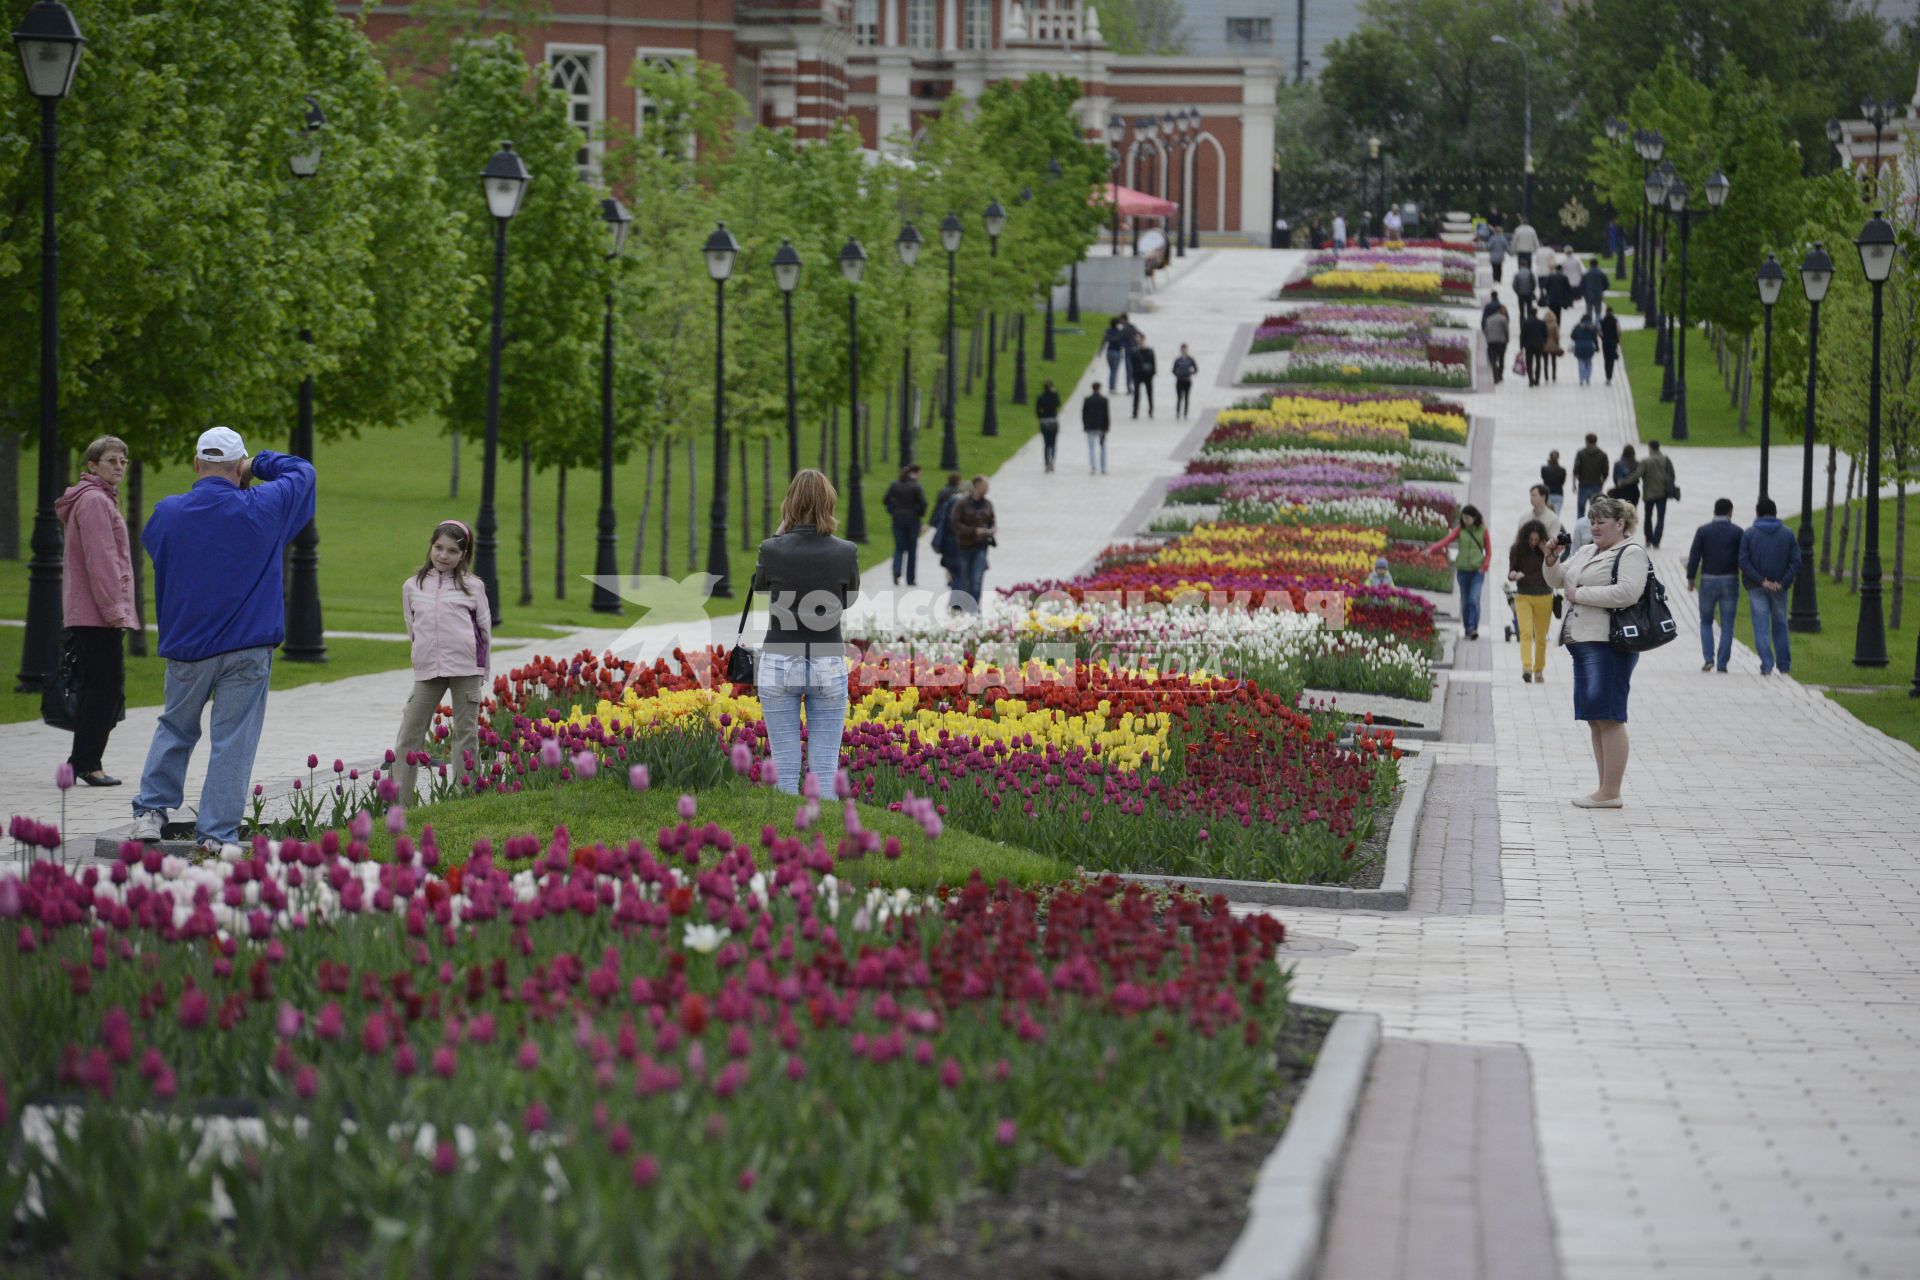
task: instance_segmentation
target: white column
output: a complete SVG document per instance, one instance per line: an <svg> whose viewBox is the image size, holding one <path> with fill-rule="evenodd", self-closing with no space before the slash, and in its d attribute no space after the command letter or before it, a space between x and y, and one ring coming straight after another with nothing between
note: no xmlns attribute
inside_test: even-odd
<svg viewBox="0 0 1920 1280"><path fill-rule="evenodd" d="M1273 219L1271 182L1274 147L1274 105L1277 87L1277 70L1261 67L1248 69L1243 91L1243 106L1240 113L1241 143L1239 164L1240 192L1239 235L1251 241L1266 244Z"/></svg>
<svg viewBox="0 0 1920 1280"><path fill-rule="evenodd" d="M892 46L899 43L899 7L906 0L880 0L882 34L880 42L882 46Z"/></svg>
<svg viewBox="0 0 1920 1280"><path fill-rule="evenodd" d="M958 49L958 0L943 0L943 28L940 44L941 49L951 51Z"/></svg>

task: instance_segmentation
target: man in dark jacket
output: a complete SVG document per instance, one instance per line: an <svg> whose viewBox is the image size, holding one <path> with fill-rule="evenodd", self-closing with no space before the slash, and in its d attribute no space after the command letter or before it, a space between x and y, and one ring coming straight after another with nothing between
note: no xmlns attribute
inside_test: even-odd
<svg viewBox="0 0 1920 1280"><path fill-rule="evenodd" d="M892 579L895 586L901 585L903 560L907 586L917 585L917 550L921 520L927 510L927 499L919 480L920 466L910 464L902 469L898 479L890 485L883 498L883 506L890 516L894 541L892 565Z"/></svg>
<svg viewBox="0 0 1920 1280"><path fill-rule="evenodd" d="M1688 591L1698 591L1700 629L1703 657L1702 671L1728 672L1739 593L1740 553L1744 530L1732 521L1734 503L1725 497L1715 502L1713 520L1697 528L1687 563ZM1714 638L1714 616L1718 610L1721 628L1716 657Z"/></svg>
<svg viewBox="0 0 1920 1280"><path fill-rule="evenodd" d="M1132 417L1138 419L1142 389L1145 393L1149 419L1153 416L1153 381L1157 368L1155 353L1147 343L1144 334L1135 332L1134 343L1129 358L1129 367L1132 395Z"/></svg>
<svg viewBox="0 0 1920 1280"><path fill-rule="evenodd" d="M1599 326L1602 355L1606 382L1610 385L1619 354L1620 344L1620 327L1617 317L1609 306L1605 306L1603 311Z"/></svg>
<svg viewBox="0 0 1920 1280"><path fill-rule="evenodd" d="M1523 318L1534 303L1537 291L1536 277L1530 266L1523 264L1516 270L1513 282L1513 289Z"/></svg>
<svg viewBox="0 0 1920 1280"><path fill-rule="evenodd" d="M1043 462L1045 472L1052 473L1055 469L1057 441L1062 400L1052 380L1045 380L1042 391L1035 401L1035 408L1043 444Z"/></svg>
<svg viewBox="0 0 1920 1280"><path fill-rule="evenodd" d="M1556 270L1546 272L1539 284L1541 299L1545 307L1553 312L1557 322L1566 308L1571 304L1572 294L1571 286L1562 273Z"/></svg>
<svg viewBox="0 0 1920 1280"><path fill-rule="evenodd" d="M157 502L140 538L153 562L161 656L167 660L165 707L156 727L133 808L136 839L159 842L167 811L182 804L186 770L200 733L201 715L211 700L210 759L197 816L198 856L216 856L235 849L267 700L273 649L284 640L283 551L315 514L316 477L309 461L268 451L250 458L238 433L216 426L199 436L192 468L198 478L189 491Z"/></svg>
<svg viewBox="0 0 1920 1280"><path fill-rule="evenodd" d="M993 505L986 499L990 483L984 475L976 475L972 481L970 494L955 500L949 517L958 548L960 568L955 594L966 598L960 602L962 608L978 614L982 601L988 548L996 543L996 517Z"/></svg>
<svg viewBox="0 0 1920 1280"><path fill-rule="evenodd" d="M1187 344L1180 345L1180 352L1173 363L1172 372L1176 380L1176 418L1184 418L1190 414L1190 398L1192 381L1198 370L1197 363L1189 352Z"/></svg>
<svg viewBox="0 0 1920 1280"><path fill-rule="evenodd" d="M1504 381L1505 355L1511 336L1510 317L1503 305L1497 305L1497 294L1494 307L1484 314L1481 326L1487 347L1487 352L1494 384L1499 385Z"/></svg>
<svg viewBox="0 0 1920 1280"><path fill-rule="evenodd" d="M1115 315L1102 336L1101 350L1105 355L1109 369L1109 392L1115 389L1123 368L1128 368L1128 358L1131 348L1133 331L1125 314ZM1131 371L1127 369L1128 389L1131 390Z"/></svg>
<svg viewBox="0 0 1920 1280"><path fill-rule="evenodd" d="M1596 260L1587 269L1581 278L1581 289L1588 311L1596 315L1600 313L1608 281L1607 275Z"/></svg>
<svg viewBox="0 0 1920 1280"><path fill-rule="evenodd" d="M1590 433L1585 438L1585 446L1574 457L1573 472L1577 489L1576 518L1583 515L1589 501L1600 494L1611 473L1611 464L1606 452L1597 446L1597 435Z"/></svg>
<svg viewBox="0 0 1920 1280"><path fill-rule="evenodd" d="M1524 311L1520 327L1520 337L1525 357L1529 386L1538 386L1543 368L1548 338L1548 328L1545 320L1539 309L1529 308Z"/></svg>
<svg viewBox="0 0 1920 1280"><path fill-rule="evenodd" d="M957 471L948 474L946 484L936 496L932 515L929 524L933 532L929 547L939 555L942 566L947 571L949 588L957 587L959 567L958 546L951 528L949 517L953 505L966 490L963 478Z"/></svg>
<svg viewBox="0 0 1920 1280"><path fill-rule="evenodd" d="M1739 553L1739 570L1748 590L1754 647L1760 659L1762 676L1770 674L1776 665L1784 675L1792 670L1788 622L1788 590L1801 567L1800 549L1794 533L1777 518L1777 504L1770 498L1761 498L1756 505L1756 521L1742 534Z"/></svg>
<svg viewBox="0 0 1920 1280"><path fill-rule="evenodd" d="M1110 424L1110 403L1096 381L1082 405L1082 422L1088 445L1090 472L1104 474L1107 470L1106 440Z"/></svg>

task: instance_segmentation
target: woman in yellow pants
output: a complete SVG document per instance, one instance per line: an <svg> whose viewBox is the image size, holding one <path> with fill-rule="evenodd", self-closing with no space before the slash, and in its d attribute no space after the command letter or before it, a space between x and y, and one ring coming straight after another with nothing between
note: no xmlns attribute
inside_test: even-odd
<svg viewBox="0 0 1920 1280"><path fill-rule="evenodd" d="M1543 575L1547 535L1544 523L1530 519L1522 524L1510 550L1508 580L1516 585L1515 610L1517 614L1524 682L1543 683L1547 639L1551 624L1553 592Z"/></svg>

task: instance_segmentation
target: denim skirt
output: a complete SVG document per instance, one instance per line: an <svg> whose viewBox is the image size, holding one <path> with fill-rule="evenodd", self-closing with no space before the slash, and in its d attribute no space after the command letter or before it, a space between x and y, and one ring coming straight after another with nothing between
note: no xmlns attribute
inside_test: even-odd
<svg viewBox="0 0 1920 1280"><path fill-rule="evenodd" d="M1573 687L1574 711L1576 720L1627 722L1631 678L1639 655L1633 652L1619 653L1607 642L1573 642L1566 646L1572 659L1574 672Z"/></svg>

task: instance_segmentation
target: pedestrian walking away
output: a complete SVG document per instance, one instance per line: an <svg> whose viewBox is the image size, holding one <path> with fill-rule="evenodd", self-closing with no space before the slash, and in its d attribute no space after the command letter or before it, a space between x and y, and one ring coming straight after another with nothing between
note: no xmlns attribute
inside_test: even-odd
<svg viewBox="0 0 1920 1280"><path fill-rule="evenodd" d="M1777 505L1772 498L1760 498L1756 505L1756 520L1742 535L1739 553L1739 571L1748 591L1754 648L1759 657L1763 677L1777 668L1783 674L1790 673L1792 664L1788 623L1788 591L1803 566L1796 535L1777 518Z"/></svg>
<svg viewBox="0 0 1920 1280"><path fill-rule="evenodd" d="M1536 277L1531 268L1523 263L1516 271L1512 286L1523 317L1531 310L1536 298L1537 288Z"/></svg>
<svg viewBox="0 0 1920 1280"><path fill-rule="evenodd" d="M953 536L948 517L954 503L967 491L964 479L959 472L950 472L945 485L935 498L933 513L928 523L933 532L929 546L940 558L941 565L946 572L949 590L958 589L960 561L957 544Z"/></svg>
<svg viewBox="0 0 1920 1280"><path fill-rule="evenodd" d="M1594 542L1573 552L1570 560L1561 561L1562 542L1549 542L1543 575L1549 586L1562 590L1566 607L1560 636L1573 661L1574 717L1588 722L1598 784L1592 792L1572 798L1573 806L1583 808L1622 809L1621 790L1629 754L1627 727L1630 684L1639 653L1616 650L1611 643L1612 610L1636 603L1645 592L1652 569L1649 551L1633 537L1638 517L1632 505L1613 498L1596 498L1588 509Z"/></svg>
<svg viewBox="0 0 1920 1280"><path fill-rule="evenodd" d="M1176 381L1176 418L1184 418L1190 415L1190 398L1192 382L1198 371L1198 365L1189 352L1188 345L1183 343L1171 369Z"/></svg>
<svg viewBox="0 0 1920 1280"><path fill-rule="evenodd" d="M1521 221L1515 228L1510 237L1510 247L1522 268L1532 268L1534 256L1540 246L1538 234L1529 222Z"/></svg>
<svg viewBox="0 0 1920 1280"><path fill-rule="evenodd" d="M1336 212L1332 220L1331 231L1333 247L1336 253L1346 248L1348 235L1346 221L1343 214Z"/></svg>
<svg viewBox="0 0 1920 1280"><path fill-rule="evenodd" d="M895 587L902 585L903 568L907 587L917 586L917 552L921 522L928 509L928 501L920 482L921 468L913 463L903 467L884 495L883 506L889 515L894 545L891 569L892 582ZM1041 398L1042 403L1051 389L1050 381Z"/></svg>
<svg viewBox="0 0 1920 1280"><path fill-rule="evenodd" d="M1049 379L1044 382L1042 391L1035 401L1035 408L1043 445L1043 470L1051 474L1055 469L1060 414L1062 401L1053 381Z"/></svg>
<svg viewBox="0 0 1920 1280"><path fill-rule="evenodd" d="M1511 320L1503 304L1499 304L1495 295L1493 309L1483 314L1481 326L1487 349L1487 354L1495 385L1501 384L1504 379L1505 357L1510 337Z"/></svg>
<svg viewBox="0 0 1920 1280"><path fill-rule="evenodd" d="M997 545L995 508L987 499L990 484L984 475L976 475L972 480L970 494L955 502L952 518L962 562L961 583L958 592L962 609L979 614L984 596L984 576L988 566L988 549Z"/></svg>
<svg viewBox="0 0 1920 1280"><path fill-rule="evenodd" d="M1477 639L1481 602L1481 591L1490 556L1490 536L1478 507L1469 504L1461 508L1457 522L1445 537L1426 548L1429 554L1437 553L1452 545L1457 545L1455 568L1461 595L1462 630L1467 640Z"/></svg>
<svg viewBox="0 0 1920 1280"><path fill-rule="evenodd" d="M1109 372L1108 390L1114 390L1123 370L1127 370L1132 332L1126 315L1122 313L1113 317L1109 325L1102 335L1101 349L1107 361ZM1131 374L1129 369L1127 375L1128 389L1131 390Z"/></svg>
<svg viewBox="0 0 1920 1280"><path fill-rule="evenodd" d="M1545 315L1546 337L1543 351L1546 361L1546 375L1549 381L1557 382L1557 362L1563 352L1559 314L1557 310L1548 310Z"/></svg>
<svg viewBox="0 0 1920 1280"><path fill-rule="evenodd" d="M129 467L129 449L119 437L103 436L88 444L84 454L84 475L54 503L63 538L63 666L70 658L76 691L69 763L78 781L96 787L120 785L120 779L104 772L103 758L112 731L124 714L125 634L141 627L135 604L128 526L118 507L120 485Z"/></svg>
<svg viewBox="0 0 1920 1280"><path fill-rule="evenodd" d="M430 761L431 723L444 697L452 708L449 757L442 776L458 777L478 770L478 717L482 699L487 694L491 633L491 609L482 582L471 574L476 537L465 522L451 518L434 526L424 563L402 583L403 622L410 641L414 686L403 711L390 769L402 805L414 803L417 764Z"/></svg>
<svg viewBox="0 0 1920 1280"><path fill-rule="evenodd" d="M1509 250L1509 241L1505 233L1496 228L1487 235L1485 242L1493 281L1497 284L1501 281L1505 259Z"/></svg>
<svg viewBox="0 0 1920 1280"><path fill-rule="evenodd" d="M1590 433L1585 436L1585 446L1574 456L1573 475L1576 485L1576 517L1584 515L1589 501L1600 495L1609 475L1610 463L1605 451L1599 448L1596 434Z"/></svg>
<svg viewBox="0 0 1920 1280"><path fill-rule="evenodd" d="M1137 419L1139 415L1141 392L1145 392L1148 417L1152 418L1154 409L1153 382L1157 369L1155 353L1147 344L1145 335L1135 332L1129 363L1132 386L1132 417Z"/></svg>
<svg viewBox="0 0 1920 1280"><path fill-rule="evenodd" d="M830 480L818 470L804 469L794 476L782 501L776 534L760 544L750 589L768 592L768 625L754 678L779 791L801 794L803 767L824 796L830 794L837 778L848 700L848 668L840 623L843 611L859 594L859 550L853 542L837 537L837 494ZM804 759L802 747L802 714L806 723Z"/></svg>
<svg viewBox="0 0 1920 1280"><path fill-rule="evenodd" d="M1632 503L1637 509L1641 502L1640 469L1637 453L1632 444L1623 446L1620 458L1613 463L1611 474L1612 484L1608 491L1608 496Z"/></svg>
<svg viewBox="0 0 1920 1280"><path fill-rule="evenodd" d="M1510 548L1507 580L1514 588L1514 604L1522 662L1524 683L1544 682L1544 667L1548 635L1553 615L1553 590L1543 577L1546 551L1552 535L1538 519L1527 519L1520 527L1515 541Z"/></svg>
<svg viewBox="0 0 1920 1280"><path fill-rule="evenodd" d="M1580 278L1579 287L1589 313L1595 316L1599 315L1604 305L1604 296L1609 282L1607 274L1596 260L1591 264Z"/></svg>
<svg viewBox="0 0 1920 1280"><path fill-rule="evenodd" d="M1540 477L1547 494L1547 501L1556 514L1561 511L1568 474L1567 469L1561 464L1559 451L1555 450L1549 453L1547 463L1540 468Z"/></svg>
<svg viewBox="0 0 1920 1280"><path fill-rule="evenodd" d="M1081 413L1083 429L1087 439L1090 473L1106 474L1107 470L1107 436L1110 426L1110 402L1095 382L1082 404Z"/></svg>
<svg viewBox="0 0 1920 1280"><path fill-rule="evenodd" d="M1731 499L1721 498L1715 502L1713 519L1697 528L1687 562L1687 583L1689 592L1697 591L1703 672L1713 670L1726 674L1731 654L1740 587L1740 554L1744 530L1732 520L1734 505ZM1716 649L1714 627L1717 614L1720 631Z"/></svg>
<svg viewBox="0 0 1920 1280"><path fill-rule="evenodd" d="M239 434L216 426L198 437L193 464L196 481L188 492L159 501L140 538L153 563L161 657L167 660L165 700L132 806L137 840L161 840L167 813L182 804L187 766L200 736L202 711L212 701L210 758L196 819L197 857L225 855L236 842L267 702L273 650L284 638L283 551L315 514L316 478L310 462L268 450L250 458Z"/></svg>
<svg viewBox="0 0 1920 1280"><path fill-rule="evenodd" d="M1580 386L1590 386L1593 358L1598 346L1598 332L1590 313L1583 316L1575 327L1572 336L1573 353L1577 363Z"/></svg>
<svg viewBox="0 0 1920 1280"><path fill-rule="evenodd" d="M1572 305L1574 291L1562 272L1543 267L1539 272L1538 287L1541 301L1552 313L1556 327L1560 324L1561 314Z"/></svg>
<svg viewBox="0 0 1920 1280"><path fill-rule="evenodd" d="M1622 485L1637 485L1640 491L1642 508L1645 512L1646 542L1650 547L1659 548L1663 538L1667 503L1679 496L1672 460L1662 451L1658 440L1647 443L1648 455L1630 470Z"/></svg>
<svg viewBox="0 0 1920 1280"><path fill-rule="evenodd" d="M1529 386L1538 386L1544 369L1546 344L1548 331L1543 313L1533 308L1525 308L1521 324L1521 340Z"/></svg>
<svg viewBox="0 0 1920 1280"><path fill-rule="evenodd" d="M1599 325L1599 329L1606 385L1611 385L1620 350L1620 329L1618 319L1610 306L1604 308Z"/></svg>

